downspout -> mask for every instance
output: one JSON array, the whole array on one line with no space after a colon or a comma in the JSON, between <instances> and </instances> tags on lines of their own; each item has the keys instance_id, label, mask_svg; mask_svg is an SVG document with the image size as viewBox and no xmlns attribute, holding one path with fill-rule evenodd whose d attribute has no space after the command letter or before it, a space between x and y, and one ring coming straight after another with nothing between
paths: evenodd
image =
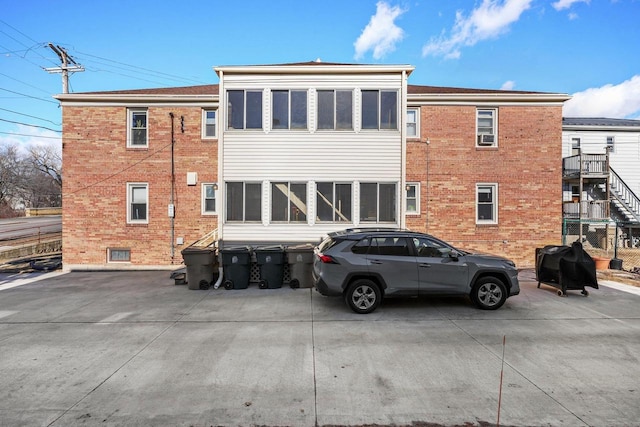
<instances>
[{"instance_id":1,"label":"downspout","mask_svg":"<svg viewBox=\"0 0 640 427\"><path fill-rule=\"evenodd\" d=\"M399 223L400 229L406 229L406 197L407 193L406 188L406 181L407 167L406 163L407 159L406 150L407 150L406 131L406 124L407 116L406 112L407 108L407 74L404 69L402 72L402 81L401 94L402 98L401 107L401 113L400 117L402 118L400 125L401 147L401 175L400 188L399 207L398 211L400 214Z\"/></svg>"},{"instance_id":2,"label":"downspout","mask_svg":"<svg viewBox=\"0 0 640 427\"><path fill-rule=\"evenodd\" d=\"M223 265L221 252L223 244L223 232L224 214L226 207L226 191L223 189L224 183L223 179L224 175L224 157L223 153L224 139L224 132L226 128L226 97L224 87L224 75L223 71L219 71L219 98L217 116L219 121L217 124L219 134L218 137L218 159L217 163L218 167L218 191L220 191L221 197L219 197L220 203L218 214L218 267L219 273L218 278L213 286L217 290L223 281Z\"/></svg>"},{"instance_id":3,"label":"downspout","mask_svg":"<svg viewBox=\"0 0 640 427\"><path fill-rule=\"evenodd\" d=\"M171 184L170 203L168 211L170 219L171 259L172 264L174 264L175 252L174 239L175 241L175 207L174 203L175 183L175 172L174 149L175 142L174 127L174 116L173 112L170 112L169 115L171 119Z\"/></svg>"}]
</instances>

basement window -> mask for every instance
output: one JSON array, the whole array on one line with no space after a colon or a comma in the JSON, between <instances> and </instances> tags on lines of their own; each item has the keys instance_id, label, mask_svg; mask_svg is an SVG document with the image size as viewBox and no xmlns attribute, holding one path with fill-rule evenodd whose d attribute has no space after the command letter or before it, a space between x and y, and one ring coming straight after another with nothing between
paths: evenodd
<instances>
[{"instance_id":1,"label":"basement window","mask_svg":"<svg viewBox=\"0 0 640 427\"><path fill-rule=\"evenodd\" d=\"M131 261L131 253L130 249L126 248L107 248L107 256L108 262L112 263L127 262L127 263Z\"/></svg>"}]
</instances>

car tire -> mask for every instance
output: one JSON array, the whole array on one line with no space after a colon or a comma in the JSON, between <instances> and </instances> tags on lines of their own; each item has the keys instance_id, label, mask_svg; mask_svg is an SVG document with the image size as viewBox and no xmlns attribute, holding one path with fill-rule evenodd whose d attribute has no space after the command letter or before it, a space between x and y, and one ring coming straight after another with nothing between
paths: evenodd
<instances>
[{"instance_id":1,"label":"car tire","mask_svg":"<svg viewBox=\"0 0 640 427\"><path fill-rule=\"evenodd\" d=\"M478 280L472 289L470 296L475 305L479 308L485 310L495 310L501 307L507 299L507 288L501 280L492 276L487 276Z\"/></svg>"},{"instance_id":2,"label":"car tire","mask_svg":"<svg viewBox=\"0 0 640 427\"><path fill-rule=\"evenodd\" d=\"M373 312L380 304L382 296L379 286L371 280L367 279L358 279L351 283L347 288L345 295L345 301L353 311L359 314L365 314Z\"/></svg>"}]
</instances>

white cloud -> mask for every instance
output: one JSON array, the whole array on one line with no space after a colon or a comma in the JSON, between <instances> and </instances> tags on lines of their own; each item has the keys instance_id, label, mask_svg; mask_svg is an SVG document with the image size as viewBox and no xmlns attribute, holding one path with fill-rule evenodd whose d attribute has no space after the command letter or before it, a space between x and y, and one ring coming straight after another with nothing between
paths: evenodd
<instances>
[{"instance_id":1,"label":"white cloud","mask_svg":"<svg viewBox=\"0 0 640 427\"><path fill-rule=\"evenodd\" d=\"M635 75L630 79L616 85L608 84L598 88L591 88L584 91L573 94L572 99L564 103L563 114L566 117L596 117L619 118L637 117L640 113L640 75Z\"/></svg>"},{"instance_id":2,"label":"white cloud","mask_svg":"<svg viewBox=\"0 0 640 427\"><path fill-rule=\"evenodd\" d=\"M361 59L367 51L372 50L374 59L380 59L390 52L394 51L396 44L404 38L404 31L393 22L406 11L398 6L391 7L389 4L383 1L378 1L376 13L371 19L354 44L355 50L355 59Z\"/></svg>"},{"instance_id":3,"label":"white cloud","mask_svg":"<svg viewBox=\"0 0 640 427\"><path fill-rule=\"evenodd\" d=\"M12 145L16 146L21 154L26 154L31 147L42 147L49 146L53 148L59 153L61 153L61 137L60 133L55 132L43 129L39 129L22 125L17 125L15 129L11 129L10 133L6 133L0 134L0 146L8 146Z\"/></svg>"},{"instance_id":4,"label":"white cloud","mask_svg":"<svg viewBox=\"0 0 640 427\"><path fill-rule=\"evenodd\" d=\"M504 83L500 89L503 90L513 90L515 87L515 82L510 80Z\"/></svg>"},{"instance_id":5,"label":"white cloud","mask_svg":"<svg viewBox=\"0 0 640 427\"><path fill-rule=\"evenodd\" d=\"M456 11L456 20L449 37L445 36L444 32L437 38L433 38L423 47L422 56L432 55L444 57L448 59L458 59L461 55L460 48L464 46L472 46L480 41L497 37L506 32L511 24L519 20L522 13L529 8L533 0L483 0L481 5L472 11L466 18L461 11Z\"/></svg>"},{"instance_id":6,"label":"white cloud","mask_svg":"<svg viewBox=\"0 0 640 427\"><path fill-rule=\"evenodd\" d=\"M583 2L588 4L591 0L559 0L554 3L552 3L552 6L558 11L564 10L565 9L569 9L574 3L578 3Z\"/></svg>"}]
</instances>

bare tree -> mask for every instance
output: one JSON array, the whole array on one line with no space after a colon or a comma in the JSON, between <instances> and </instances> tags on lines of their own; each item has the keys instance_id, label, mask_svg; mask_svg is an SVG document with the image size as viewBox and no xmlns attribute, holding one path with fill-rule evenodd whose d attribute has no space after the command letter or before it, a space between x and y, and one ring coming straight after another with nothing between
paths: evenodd
<instances>
[{"instance_id":1,"label":"bare tree","mask_svg":"<svg viewBox=\"0 0 640 427\"><path fill-rule=\"evenodd\" d=\"M34 168L49 176L57 183L60 188L62 187L62 181L61 166L62 164L61 157L57 149L51 146L34 146L29 149L30 158Z\"/></svg>"}]
</instances>

